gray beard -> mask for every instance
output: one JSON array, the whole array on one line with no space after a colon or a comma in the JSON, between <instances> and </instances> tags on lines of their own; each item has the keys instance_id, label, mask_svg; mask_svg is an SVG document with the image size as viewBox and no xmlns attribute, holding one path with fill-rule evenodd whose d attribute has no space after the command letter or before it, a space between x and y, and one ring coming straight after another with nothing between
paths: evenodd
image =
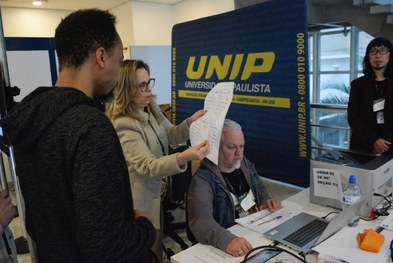
<instances>
[{"instance_id":1,"label":"gray beard","mask_svg":"<svg viewBox=\"0 0 393 263\"><path fill-rule=\"evenodd\" d=\"M240 168L241 166L241 160L238 161L231 166L229 168L229 164L224 166L223 168L225 169L223 171L227 173L232 172L235 170Z\"/></svg>"},{"instance_id":2,"label":"gray beard","mask_svg":"<svg viewBox=\"0 0 393 263\"><path fill-rule=\"evenodd\" d=\"M239 169L241 165L241 160L237 161L233 166L234 171L235 169Z\"/></svg>"}]
</instances>

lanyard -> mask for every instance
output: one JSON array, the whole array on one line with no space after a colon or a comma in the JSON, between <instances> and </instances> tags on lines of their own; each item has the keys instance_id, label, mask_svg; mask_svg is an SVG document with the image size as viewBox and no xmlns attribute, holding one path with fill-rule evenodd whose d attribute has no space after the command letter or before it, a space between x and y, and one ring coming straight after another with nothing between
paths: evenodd
<instances>
[{"instance_id":1,"label":"lanyard","mask_svg":"<svg viewBox=\"0 0 393 263\"><path fill-rule=\"evenodd\" d=\"M385 82L387 81L384 80L382 81L375 81L375 86L376 94L378 99L383 98L384 90L385 86Z\"/></svg>"},{"instance_id":2,"label":"lanyard","mask_svg":"<svg viewBox=\"0 0 393 263\"><path fill-rule=\"evenodd\" d=\"M223 175L225 181L229 189L229 191L235 195L237 199L241 201L247 194L245 187L243 185L241 176L243 176L243 173L239 170L241 169L237 169L236 172L236 176L238 179L238 183L239 183L238 187L238 191L235 191L234 187L229 180L226 175Z\"/></svg>"}]
</instances>

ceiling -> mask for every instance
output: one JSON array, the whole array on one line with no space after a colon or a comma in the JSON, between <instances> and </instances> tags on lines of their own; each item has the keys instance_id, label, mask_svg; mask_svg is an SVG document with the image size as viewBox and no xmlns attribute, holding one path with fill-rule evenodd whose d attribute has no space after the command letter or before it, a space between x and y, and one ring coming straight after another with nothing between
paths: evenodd
<instances>
[{"instance_id":1,"label":"ceiling","mask_svg":"<svg viewBox=\"0 0 393 263\"><path fill-rule=\"evenodd\" d=\"M36 7L32 5L32 0L0 0L0 7L8 7L29 8L44 9L67 10L74 10L88 8L97 8L105 10L108 10L123 4L127 2L146 2L166 4L175 4L184 0L49 0L40 7Z\"/></svg>"}]
</instances>

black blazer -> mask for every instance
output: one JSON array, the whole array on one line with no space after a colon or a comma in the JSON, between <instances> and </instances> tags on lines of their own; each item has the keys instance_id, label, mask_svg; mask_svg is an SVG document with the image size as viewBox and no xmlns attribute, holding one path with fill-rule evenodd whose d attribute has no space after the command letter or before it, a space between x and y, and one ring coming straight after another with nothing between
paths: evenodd
<instances>
[{"instance_id":1,"label":"black blazer","mask_svg":"<svg viewBox=\"0 0 393 263\"><path fill-rule=\"evenodd\" d=\"M393 81L392 77L386 78L386 85L384 91L385 102L384 115L384 124L382 129L378 130L378 125L376 121L376 114L373 110L373 106L375 87L375 80L369 77L363 76L352 81L351 86L348 107L348 123L352 132L350 142L350 149L366 151L372 151L373 143L379 138L383 138L393 143ZM390 148L389 152L393 152Z\"/></svg>"}]
</instances>

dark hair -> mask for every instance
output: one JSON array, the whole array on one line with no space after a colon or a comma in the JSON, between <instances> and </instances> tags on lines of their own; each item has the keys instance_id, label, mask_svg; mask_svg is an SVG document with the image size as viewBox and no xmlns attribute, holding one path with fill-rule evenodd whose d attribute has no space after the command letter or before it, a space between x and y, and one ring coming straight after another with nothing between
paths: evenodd
<instances>
[{"instance_id":1,"label":"dark hair","mask_svg":"<svg viewBox=\"0 0 393 263\"><path fill-rule=\"evenodd\" d=\"M389 62L388 62L386 70L383 75L386 77L393 75L393 67L392 63L393 57L392 53L393 49L392 43L386 38L382 37L379 37L374 39L369 43L367 47L365 56L363 60L363 72L366 76L375 77L375 74L370 63L369 55L370 51L373 47L383 46L388 48L390 52Z\"/></svg>"},{"instance_id":2,"label":"dark hair","mask_svg":"<svg viewBox=\"0 0 393 263\"><path fill-rule=\"evenodd\" d=\"M115 27L116 17L111 14L107 11L103 11L98 9L86 9L73 12L62 20L56 29L55 36L55 44L58 57L60 70L67 66L78 67L83 64L90 54L100 47L102 47L109 51L120 41L120 39Z\"/></svg>"}]
</instances>

